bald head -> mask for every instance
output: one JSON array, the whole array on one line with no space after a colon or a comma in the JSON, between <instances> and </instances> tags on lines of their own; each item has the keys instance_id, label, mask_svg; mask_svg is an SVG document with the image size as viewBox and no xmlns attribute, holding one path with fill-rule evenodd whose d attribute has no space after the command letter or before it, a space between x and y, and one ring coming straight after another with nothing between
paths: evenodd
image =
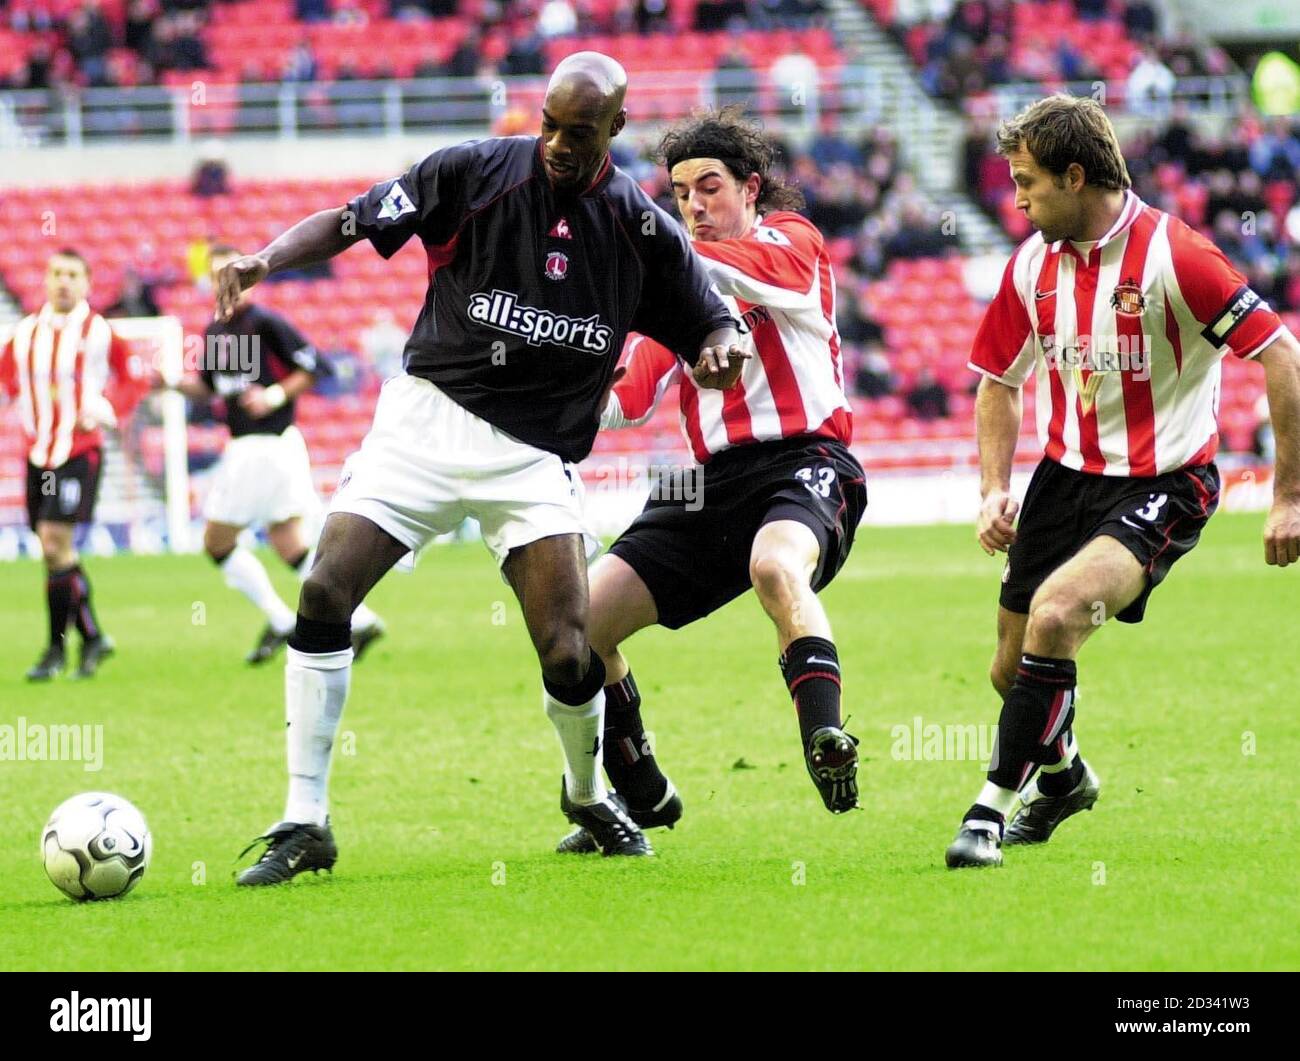
<instances>
[{"instance_id":1,"label":"bald head","mask_svg":"<svg viewBox=\"0 0 1300 1061\"><path fill-rule=\"evenodd\" d=\"M626 121L624 102L627 85L626 72L616 60L597 52L585 51L566 57L556 68L550 80L544 102L542 135L545 167L552 185L558 190L583 190L594 180L604 163L610 140L622 130Z\"/></svg>"}]
</instances>

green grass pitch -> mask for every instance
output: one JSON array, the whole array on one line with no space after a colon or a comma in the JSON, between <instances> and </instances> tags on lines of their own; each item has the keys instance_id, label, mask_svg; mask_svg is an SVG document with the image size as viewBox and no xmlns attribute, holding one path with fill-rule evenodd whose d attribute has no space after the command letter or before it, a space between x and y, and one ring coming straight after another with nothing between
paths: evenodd
<instances>
[{"instance_id":1,"label":"green grass pitch","mask_svg":"<svg viewBox=\"0 0 1300 1061\"><path fill-rule=\"evenodd\" d=\"M793 712L778 673L773 633L752 595L686 632L645 631L627 645L662 762L682 792L687 813L675 832L654 831L656 859L627 861L552 854L567 825L558 813L560 750L541 708L537 670L518 609L481 546L435 548L412 575L392 574L371 597L391 633L356 670L332 777L333 821L342 852L336 871L279 889L238 891L231 882L234 855L281 811L284 782L282 668L242 665L261 619L197 556L90 560L101 617L121 648L94 683L29 687L21 680L43 637L42 575L33 562L0 566L0 722L103 724L103 769L89 773L78 762L0 762L0 967L7 969L1118 969L1294 968L1300 963L1297 804L1300 572L1263 565L1259 515L1220 515L1154 598L1145 625L1103 628L1081 655L1080 745L1104 781L1097 810L1070 821L1044 849L1009 849L1002 871L949 873L942 852L983 777L979 762L902 758L897 727L993 724L998 706L986 680L1000 563L981 554L968 527L863 530L847 568L825 595L845 665L848 727L861 738L863 812L835 818L825 813L802 767ZM74 905L47 882L37 852L41 823L66 796L98 788L121 793L146 812L156 845L144 882L123 901ZM281 591L292 600L292 577L266 556Z\"/></svg>"}]
</instances>

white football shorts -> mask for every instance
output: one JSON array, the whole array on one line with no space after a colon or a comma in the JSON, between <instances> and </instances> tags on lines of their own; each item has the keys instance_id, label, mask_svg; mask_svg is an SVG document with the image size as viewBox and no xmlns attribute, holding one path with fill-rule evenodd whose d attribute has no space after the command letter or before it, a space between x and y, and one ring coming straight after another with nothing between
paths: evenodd
<instances>
[{"instance_id":1,"label":"white football shorts","mask_svg":"<svg viewBox=\"0 0 1300 1061\"><path fill-rule=\"evenodd\" d=\"M230 439L212 475L212 483L204 504L203 515L206 520L242 528L257 523L276 524L294 517L309 517L319 513L320 501L315 491L306 444L299 430L291 425L281 435L253 434Z\"/></svg>"},{"instance_id":2,"label":"white football shorts","mask_svg":"<svg viewBox=\"0 0 1300 1061\"><path fill-rule=\"evenodd\" d=\"M329 512L350 512L367 518L417 554L433 537L456 529L468 516L479 521L484 542L500 566L511 550L543 538L565 534L581 534L588 557L594 556L599 541L586 529L583 485L577 469L559 456L521 442L461 406L426 379L403 373L384 382L371 427L360 448L345 463Z\"/></svg>"}]
</instances>

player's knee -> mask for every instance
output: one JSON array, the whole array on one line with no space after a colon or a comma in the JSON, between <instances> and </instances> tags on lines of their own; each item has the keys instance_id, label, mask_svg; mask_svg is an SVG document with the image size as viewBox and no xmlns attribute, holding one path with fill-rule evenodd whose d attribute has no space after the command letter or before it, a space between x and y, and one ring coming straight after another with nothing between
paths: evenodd
<instances>
[{"instance_id":1,"label":"player's knee","mask_svg":"<svg viewBox=\"0 0 1300 1061\"><path fill-rule=\"evenodd\" d=\"M792 597L799 573L792 557L782 551L772 551L753 556L750 563L750 578L756 592L764 601L780 601Z\"/></svg>"},{"instance_id":2,"label":"player's knee","mask_svg":"<svg viewBox=\"0 0 1300 1061\"><path fill-rule=\"evenodd\" d=\"M350 594L345 586L318 567L301 584L298 611L307 618L319 621L340 623L349 621L354 607Z\"/></svg>"},{"instance_id":3,"label":"player's knee","mask_svg":"<svg viewBox=\"0 0 1300 1061\"><path fill-rule=\"evenodd\" d=\"M551 631L538 645L538 657L545 678L554 684L569 686L578 684L582 679L588 666L589 650L585 635L580 626L565 624Z\"/></svg>"},{"instance_id":4,"label":"player's knee","mask_svg":"<svg viewBox=\"0 0 1300 1061\"><path fill-rule=\"evenodd\" d=\"M1087 624L1087 612L1082 610L1071 599L1055 595L1035 599L1031 605L1027 636L1038 642L1045 641L1054 645L1062 644L1072 641L1081 625Z\"/></svg>"}]
</instances>

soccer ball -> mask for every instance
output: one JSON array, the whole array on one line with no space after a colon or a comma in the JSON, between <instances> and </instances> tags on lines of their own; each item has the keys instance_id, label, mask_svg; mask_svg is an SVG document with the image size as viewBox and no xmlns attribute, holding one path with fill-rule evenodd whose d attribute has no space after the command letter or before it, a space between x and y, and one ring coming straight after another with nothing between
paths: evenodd
<instances>
[{"instance_id":1,"label":"soccer ball","mask_svg":"<svg viewBox=\"0 0 1300 1061\"><path fill-rule=\"evenodd\" d=\"M147 869L152 850L152 839L144 818L134 805L120 796L102 792L89 792L74 796L55 808L42 832L41 852L46 872L56 887L74 900L106 899L124 895L136 885Z\"/></svg>"}]
</instances>

